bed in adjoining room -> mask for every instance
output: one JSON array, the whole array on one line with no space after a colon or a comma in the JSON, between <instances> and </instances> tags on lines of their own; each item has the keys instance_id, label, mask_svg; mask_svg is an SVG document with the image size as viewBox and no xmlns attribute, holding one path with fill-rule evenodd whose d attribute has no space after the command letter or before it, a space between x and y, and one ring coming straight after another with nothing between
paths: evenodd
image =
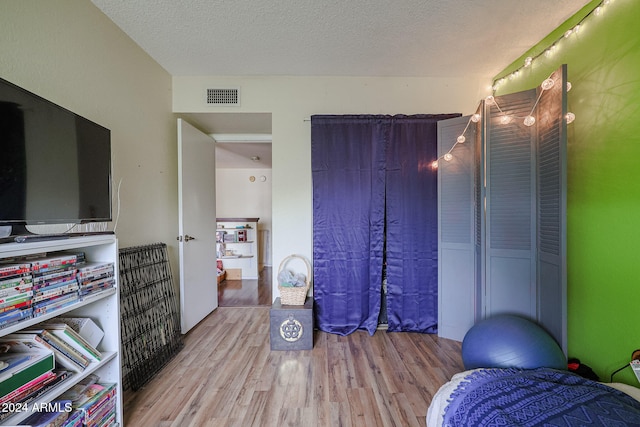
<instances>
[{"instance_id":1,"label":"bed in adjoining room","mask_svg":"<svg viewBox=\"0 0 640 427\"><path fill-rule=\"evenodd\" d=\"M463 341L462 356L466 371L455 375L437 391L428 409L426 420L427 427L482 427L495 426L552 427L601 426L611 427L640 426L640 389L627 384L617 383L605 383L588 378L568 369L566 357L555 341L540 327L531 321L513 316L500 316L479 322L468 332Z\"/></svg>"}]
</instances>

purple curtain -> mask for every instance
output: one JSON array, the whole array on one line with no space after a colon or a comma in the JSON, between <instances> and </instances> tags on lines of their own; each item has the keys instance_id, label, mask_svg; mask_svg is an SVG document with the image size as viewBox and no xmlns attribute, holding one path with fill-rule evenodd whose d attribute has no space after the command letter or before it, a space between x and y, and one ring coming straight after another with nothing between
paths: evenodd
<instances>
[{"instance_id":1,"label":"purple curtain","mask_svg":"<svg viewBox=\"0 0 640 427\"><path fill-rule=\"evenodd\" d=\"M390 143L387 148L386 165L386 259L388 331L407 331L427 333L436 333L438 317L438 233L437 210L437 172L430 165L437 156L437 121L455 117L460 115L443 114L437 115L394 116L390 132Z\"/></svg>"},{"instance_id":2,"label":"purple curtain","mask_svg":"<svg viewBox=\"0 0 640 427\"><path fill-rule=\"evenodd\" d=\"M313 246L314 292L316 323L321 330L346 336L358 329L365 329L372 335L377 328L380 305L384 227L384 176L385 148L389 130L387 117L373 116L312 116L312 128L313 226Z\"/></svg>"},{"instance_id":3,"label":"purple curtain","mask_svg":"<svg viewBox=\"0 0 640 427\"><path fill-rule=\"evenodd\" d=\"M380 313L382 272L386 243L388 323L390 331L411 331L432 333L437 331L437 174L430 166L436 155L438 120L461 116L457 114L441 115L391 116L312 116L312 138L314 294L317 327L324 331L345 335L360 328L375 333Z\"/></svg>"}]
</instances>

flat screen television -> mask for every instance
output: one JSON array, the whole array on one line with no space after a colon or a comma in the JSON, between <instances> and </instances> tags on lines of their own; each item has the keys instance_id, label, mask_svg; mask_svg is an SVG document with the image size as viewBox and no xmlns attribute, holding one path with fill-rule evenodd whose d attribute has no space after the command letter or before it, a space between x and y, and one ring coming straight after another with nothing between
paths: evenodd
<instances>
[{"instance_id":1,"label":"flat screen television","mask_svg":"<svg viewBox=\"0 0 640 427\"><path fill-rule=\"evenodd\" d=\"M112 219L110 130L5 80L0 79L0 226L13 226L14 230L25 231L25 225L97 222L108 221Z\"/></svg>"}]
</instances>

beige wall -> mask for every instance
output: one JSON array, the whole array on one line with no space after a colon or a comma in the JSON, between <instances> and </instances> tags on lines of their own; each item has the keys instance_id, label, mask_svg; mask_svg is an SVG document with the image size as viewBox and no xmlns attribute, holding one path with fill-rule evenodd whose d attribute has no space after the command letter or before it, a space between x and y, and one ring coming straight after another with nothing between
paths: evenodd
<instances>
[{"instance_id":1,"label":"beige wall","mask_svg":"<svg viewBox=\"0 0 640 427\"><path fill-rule=\"evenodd\" d=\"M84 0L2 0L0 7L0 77L1 77L111 129L114 189L122 179L120 195L120 215L116 230L121 248L149 243L164 242L169 243L171 256L175 260L177 224L177 163L175 121L171 112L171 76L146 54L97 9L91 2ZM114 219L118 208L114 191Z\"/></svg>"},{"instance_id":2,"label":"beige wall","mask_svg":"<svg viewBox=\"0 0 640 427\"><path fill-rule=\"evenodd\" d=\"M174 77L170 76L87 0L2 0L0 19L0 76L109 128L112 132L114 187L122 180L120 199L121 204L117 232L121 247L157 242L167 242L175 268L177 223L177 164L175 122L172 112L228 112L230 108L205 106L203 94L208 87L241 86L241 107L233 107L233 112L264 112L273 114L272 227L272 258L274 266L289 254L297 253L312 258L312 225L310 147L310 122L305 120L314 114L398 114L472 112L486 92L487 81L476 78L464 79L324 77Z\"/></svg>"},{"instance_id":3,"label":"beige wall","mask_svg":"<svg viewBox=\"0 0 640 427\"><path fill-rule=\"evenodd\" d=\"M272 217L271 194L272 174L272 169L227 169L217 168L216 173L216 215L221 218L235 218L242 217L259 218L258 229L267 231L270 235L271 231ZM272 265L271 250L266 250L261 258L267 266ZM254 176L254 180L249 179ZM259 178L264 177L264 181Z\"/></svg>"},{"instance_id":4,"label":"beige wall","mask_svg":"<svg viewBox=\"0 0 640 427\"><path fill-rule=\"evenodd\" d=\"M307 119L314 114L367 114L470 113L474 112L479 100L488 94L487 82L480 79L463 79L333 77L179 77L173 76L173 108L176 113L201 112L253 112L272 113L273 156L272 207L272 235L274 275L274 299L278 296L276 279L277 267L282 259L291 254L301 254L312 259L312 209L310 123ZM241 98L239 107L213 107L205 105L206 88L240 87Z\"/></svg>"}]
</instances>

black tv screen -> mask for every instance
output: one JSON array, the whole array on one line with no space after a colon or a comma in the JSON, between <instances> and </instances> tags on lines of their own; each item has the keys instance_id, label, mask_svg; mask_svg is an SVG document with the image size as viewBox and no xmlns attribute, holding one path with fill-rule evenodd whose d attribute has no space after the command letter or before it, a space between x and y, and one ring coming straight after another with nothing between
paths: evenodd
<instances>
[{"instance_id":1,"label":"black tv screen","mask_svg":"<svg viewBox=\"0 0 640 427\"><path fill-rule=\"evenodd\" d=\"M111 220L111 171L110 130L0 78L0 225L17 225L91 222Z\"/></svg>"}]
</instances>

